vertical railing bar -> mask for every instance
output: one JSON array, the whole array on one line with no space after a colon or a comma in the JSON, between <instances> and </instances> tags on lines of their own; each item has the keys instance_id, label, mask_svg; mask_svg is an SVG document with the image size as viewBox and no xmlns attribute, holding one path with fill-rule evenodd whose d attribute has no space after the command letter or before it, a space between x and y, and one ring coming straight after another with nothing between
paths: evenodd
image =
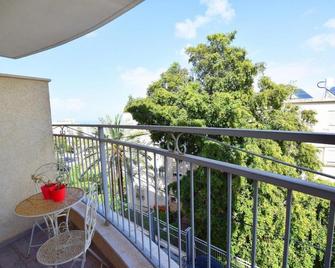
<instances>
[{"instance_id":1,"label":"vertical railing bar","mask_svg":"<svg viewBox=\"0 0 335 268\"><path fill-rule=\"evenodd\" d=\"M251 261L252 268L255 268L256 266L256 259L257 239L257 233L258 213L258 186L259 184L257 180L254 180L253 183L253 216L252 235L252 254L251 258L252 262Z\"/></svg>"},{"instance_id":2,"label":"vertical railing bar","mask_svg":"<svg viewBox=\"0 0 335 268\"><path fill-rule=\"evenodd\" d=\"M70 181L72 180L73 185L76 187L78 187L78 181L74 178L76 178L76 172L77 172L75 168L76 163L76 159L75 157L76 155L75 150L74 143L73 141L74 137L70 137L71 141L73 154L74 155L73 159L71 156L71 162L73 162L72 167L71 165L70 176Z\"/></svg>"},{"instance_id":3,"label":"vertical railing bar","mask_svg":"<svg viewBox=\"0 0 335 268\"><path fill-rule=\"evenodd\" d=\"M111 174L112 174L111 180L112 178L111 185L111 190L113 194L112 201L113 199L113 210L116 215L116 222L113 223L117 225L118 228L119 226L119 215L117 205L117 191L116 193L117 185L116 187L117 181L117 160L118 156L117 155L117 144L113 144L112 147L112 170ZM116 148L113 147L116 146Z\"/></svg>"},{"instance_id":4,"label":"vertical railing bar","mask_svg":"<svg viewBox=\"0 0 335 268\"><path fill-rule=\"evenodd\" d=\"M98 141L95 141L95 145L99 153L97 154L96 155L96 162L98 163L97 167L98 171L98 176L101 180L102 184L103 182L103 175L102 171L101 158L100 153L101 155L100 146L100 141L98 145ZM106 141L105 144L105 151L104 149L105 155L105 173L107 185L108 188L108 178L107 163L107 150L108 150L107 146L108 146ZM108 208L108 204L107 206L107 208L106 209L106 205L104 201L103 204L102 204L105 210ZM108 203L109 196L109 192L107 187L107 192L108 196L107 199L107 205Z\"/></svg>"},{"instance_id":5,"label":"vertical railing bar","mask_svg":"<svg viewBox=\"0 0 335 268\"><path fill-rule=\"evenodd\" d=\"M180 190L180 185L179 166L179 160L177 159L175 159L176 163L176 167L177 183L177 205L178 223L178 247L179 267L182 267L182 258L181 253L182 255L181 244L181 227L182 229L181 222L181 209Z\"/></svg>"},{"instance_id":6,"label":"vertical railing bar","mask_svg":"<svg viewBox=\"0 0 335 268\"><path fill-rule=\"evenodd\" d=\"M160 246L160 231L159 214L158 197L158 189L157 168L157 164L156 160L157 156L155 152L154 154L154 172L155 190L155 196L156 214L157 234L158 242L157 247L158 245L158 254L159 268L161 265Z\"/></svg>"},{"instance_id":7,"label":"vertical railing bar","mask_svg":"<svg viewBox=\"0 0 335 268\"><path fill-rule=\"evenodd\" d=\"M110 216L112 219L113 215L113 210L111 204L112 195L111 188L111 174L112 170L111 163L111 147L113 146L111 142L107 142L106 145L106 157L107 171L107 175L108 181L107 179L108 185L109 197L108 204L108 208L110 211Z\"/></svg>"},{"instance_id":8,"label":"vertical railing bar","mask_svg":"<svg viewBox=\"0 0 335 268\"><path fill-rule=\"evenodd\" d=\"M170 234L169 215L169 195L167 177L167 158L168 157L164 156L164 178L165 192L165 196L166 214L166 223L167 233L167 237L168 263L168 268L170 268L171 264L171 260L170 241Z\"/></svg>"},{"instance_id":9,"label":"vertical railing bar","mask_svg":"<svg viewBox=\"0 0 335 268\"><path fill-rule=\"evenodd\" d=\"M137 156L138 168L138 172L139 190L139 197L140 207L141 225L141 230L142 246L142 250L144 250L144 234L143 217L142 200L142 193L141 180L141 176L140 159L140 154L138 149L137 152Z\"/></svg>"},{"instance_id":10,"label":"vertical railing bar","mask_svg":"<svg viewBox=\"0 0 335 268\"><path fill-rule=\"evenodd\" d=\"M232 205L232 175L233 174L229 173L227 175L227 243L226 247L227 255L227 268L230 268L231 266L231 229Z\"/></svg>"},{"instance_id":11,"label":"vertical railing bar","mask_svg":"<svg viewBox=\"0 0 335 268\"><path fill-rule=\"evenodd\" d=\"M85 175L84 177L85 169L85 165L84 161L85 157L84 153L85 151L85 145L83 145L83 142L81 138L79 139L80 153L80 163L81 167L80 176L81 180L80 181L81 188L85 190L86 192L85 185Z\"/></svg>"},{"instance_id":12,"label":"vertical railing bar","mask_svg":"<svg viewBox=\"0 0 335 268\"><path fill-rule=\"evenodd\" d=\"M118 196L117 190L118 186L119 176L118 164L119 158L118 150L119 146L118 144L115 144L116 148L114 151L115 152L114 156L114 178L113 189L115 196L115 204L114 202L115 210L116 214L117 226L120 227L120 218L119 213L120 215L118 200L120 199L120 195Z\"/></svg>"},{"instance_id":13,"label":"vertical railing bar","mask_svg":"<svg viewBox=\"0 0 335 268\"><path fill-rule=\"evenodd\" d=\"M134 225L134 234L135 244L137 244L137 231L136 214L135 200L134 187L134 178L133 174L132 153L132 148L130 147L129 146L130 163L130 176L131 180L132 202L133 209Z\"/></svg>"},{"instance_id":14,"label":"vertical railing bar","mask_svg":"<svg viewBox=\"0 0 335 268\"><path fill-rule=\"evenodd\" d=\"M91 180L90 182L92 175L92 171L90 167L91 167L91 156L90 141L89 139L85 139L84 141L86 140L86 145L87 145L86 149L88 150L88 154L86 156L86 166L87 182L87 189L89 189L89 184L90 186Z\"/></svg>"},{"instance_id":15,"label":"vertical railing bar","mask_svg":"<svg viewBox=\"0 0 335 268\"><path fill-rule=\"evenodd\" d=\"M90 149L88 160L89 164L89 169L90 177L89 184L92 184L92 179L93 175L92 168L92 155L94 155L94 152L92 152L91 139L88 139L87 142L88 142L88 146Z\"/></svg>"},{"instance_id":16,"label":"vertical railing bar","mask_svg":"<svg viewBox=\"0 0 335 268\"><path fill-rule=\"evenodd\" d=\"M70 168L71 166L69 173L70 179L69 177L70 181L70 184L76 187L77 187L77 183L75 179L74 180L75 174L75 168L72 167L74 166L72 162L73 158L71 155L70 161L71 165ZM74 146L73 137L69 137L69 139L71 142L71 147L74 155L75 157L75 153Z\"/></svg>"},{"instance_id":17,"label":"vertical railing bar","mask_svg":"<svg viewBox=\"0 0 335 268\"><path fill-rule=\"evenodd\" d=\"M190 184L191 190L190 192L191 196L191 237L192 243L191 241L192 257L192 268L195 268L195 237L195 232L194 213L194 176L193 163L190 163L190 172L191 186Z\"/></svg>"},{"instance_id":18,"label":"vertical railing bar","mask_svg":"<svg viewBox=\"0 0 335 268\"><path fill-rule=\"evenodd\" d=\"M66 147L67 143L66 135L65 137L64 135L65 145L63 152L63 160L65 163L65 159L64 159L67 155Z\"/></svg>"},{"instance_id":19,"label":"vertical railing bar","mask_svg":"<svg viewBox=\"0 0 335 268\"><path fill-rule=\"evenodd\" d=\"M110 191L112 196L110 200L111 200L112 216L112 221L115 225L114 218L114 214L116 209L115 208L115 194L114 190L115 166L115 162L114 145L116 144L112 143L111 144L111 148L110 165L111 165L110 172Z\"/></svg>"},{"instance_id":20,"label":"vertical railing bar","mask_svg":"<svg viewBox=\"0 0 335 268\"><path fill-rule=\"evenodd\" d=\"M108 208L109 200L108 183L107 162L107 150L108 146L106 142L101 142L99 139L99 144L97 140L92 140L93 146L95 146L97 152L93 158L94 163L97 163L97 165L94 165L94 173L96 178L98 178L102 186L103 194L103 198L102 207L105 213L105 224L109 223L108 222L108 218L109 212ZM98 170L98 177L97 174L97 168ZM101 148L104 147L103 149Z\"/></svg>"},{"instance_id":21,"label":"vertical railing bar","mask_svg":"<svg viewBox=\"0 0 335 268\"><path fill-rule=\"evenodd\" d=\"M80 169L79 160L79 150L77 142L78 138L79 137L75 137L74 139L73 137L73 145L75 149L74 148L74 153L75 169L75 173L76 187L80 187L79 176L80 176L80 172L79 167Z\"/></svg>"},{"instance_id":22,"label":"vertical railing bar","mask_svg":"<svg viewBox=\"0 0 335 268\"><path fill-rule=\"evenodd\" d=\"M86 159L88 163L87 165L87 169L88 179L87 186L88 188L91 182L90 181L92 176L91 163L91 156L90 141L88 138L86 141L87 142L87 146L88 150L89 150L88 155Z\"/></svg>"},{"instance_id":23,"label":"vertical railing bar","mask_svg":"<svg viewBox=\"0 0 335 268\"><path fill-rule=\"evenodd\" d=\"M85 178L83 182L85 190L86 191L88 190L88 186L89 174L88 165L87 154L90 154L87 151L87 141L88 140L84 139L82 141L84 149L84 160L83 158L84 166Z\"/></svg>"},{"instance_id":24,"label":"vertical railing bar","mask_svg":"<svg viewBox=\"0 0 335 268\"><path fill-rule=\"evenodd\" d=\"M123 156L124 160L125 180L126 193L127 199L127 205L128 223L128 228L129 238L130 236L130 212L129 195L130 193L128 191L128 180L127 182L128 175L128 170L126 156L126 148L123 144Z\"/></svg>"},{"instance_id":25,"label":"vertical railing bar","mask_svg":"<svg viewBox=\"0 0 335 268\"><path fill-rule=\"evenodd\" d=\"M118 181L119 181L119 188L120 200L121 206L122 224L122 229L124 232L124 204L123 187L123 182L122 177L123 179L122 170L122 159L120 151L119 145L117 145L117 155L118 155L120 159L118 164L119 174L120 177Z\"/></svg>"},{"instance_id":26,"label":"vertical railing bar","mask_svg":"<svg viewBox=\"0 0 335 268\"><path fill-rule=\"evenodd\" d=\"M70 139L66 136L64 136L65 140L65 147L66 151L65 149L64 154L63 164L64 166L69 168L69 174L71 173L72 169L71 165L71 161L68 160L71 159L71 157L69 155L68 148L72 147L71 146L69 140ZM67 161L69 162L68 166L67 164ZM66 162L66 158L67 160Z\"/></svg>"},{"instance_id":27,"label":"vertical railing bar","mask_svg":"<svg viewBox=\"0 0 335 268\"><path fill-rule=\"evenodd\" d=\"M55 141L57 145L56 151L57 149L57 163L60 163L61 145L59 144L61 144L60 140L60 136L55 136Z\"/></svg>"},{"instance_id":28,"label":"vertical railing bar","mask_svg":"<svg viewBox=\"0 0 335 268\"><path fill-rule=\"evenodd\" d=\"M77 157L78 167L79 167L78 170L79 171L78 182L80 186L80 188L82 188L83 189L81 177L82 175L83 166L82 161L82 149L80 145L80 137L77 137L76 141L76 145L78 152L78 159Z\"/></svg>"},{"instance_id":29,"label":"vertical railing bar","mask_svg":"<svg viewBox=\"0 0 335 268\"><path fill-rule=\"evenodd\" d=\"M109 214L109 199L110 201L109 194L108 183L107 162L107 153L108 149L107 147L108 145L103 140L105 137L104 132L104 128L102 127L98 127L99 142L99 146L97 141L95 141L95 146L97 151L98 151L95 158L94 159L93 157L94 161L98 163L98 171L99 173L98 178L101 180L103 188L103 205L102 203L105 213L105 224L109 223L108 222ZM95 173L96 172L96 168L94 168ZM100 174L101 174L101 178L100 179Z\"/></svg>"},{"instance_id":30,"label":"vertical railing bar","mask_svg":"<svg viewBox=\"0 0 335 268\"><path fill-rule=\"evenodd\" d=\"M334 201L330 201L330 206L328 218L327 235L327 239L326 250L324 259L325 259L324 263L324 267L326 268L330 268L331 266L333 251L332 252L334 235L335 214L335 203Z\"/></svg>"},{"instance_id":31,"label":"vertical railing bar","mask_svg":"<svg viewBox=\"0 0 335 268\"><path fill-rule=\"evenodd\" d=\"M77 184L79 188L83 188L81 186L80 176L81 172L80 157L79 155L80 153L80 149L78 145L78 137L76 137L75 140L76 148L75 153L76 151L76 158L75 156L76 162L76 164L78 168L76 168L77 172L76 170L76 176Z\"/></svg>"},{"instance_id":32,"label":"vertical railing bar","mask_svg":"<svg viewBox=\"0 0 335 268\"><path fill-rule=\"evenodd\" d=\"M83 145L81 137L79 140L79 144L81 153L80 163L81 161L81 171L80 171L81 173L80 178L85 179L85 164L84 163L85 155L83 155L85 151L85 149L84 151L85 145ZM84 181L80 180L81 188L85 190L86 192L85 184L85 180Z\"/></svg>"},{"instance_id":33,"label":"vertical railing bar","mask_svg":"<svg viewBox=\"0 0 335 268\"><path fill-rule=\"evenodd\" d=\"M59 149L58 144L58 143L57 139L58 141L58 136L53 135L53 146L55 147L53 147L56 154L56 162L59 163L59 155L58 150L59 152L58 147Z\"/></svg>"},{"instance_id":34,"label":"vertical railing bar","mask_svg":"<svg viewBox=\"0 0 335 268\"><path fill-rule=\"evenodd\" d=\"M207 168L207 252L208 258L207 267L210 268L211 268L211 169L209 168Z\"/></svg>"},{"instance_id":35,"label":"vertical railing bar","mask_svg":"<svg viewBox=\"0 0 335 268\"><path fill-rule=\"evenodd\" d=\"M149 243L150 259L152 259L152 233L151 218L152 214L151 216L150 200L149 185L149 178L148 161L148 154L146 150L145 153L145 161L146 177L146 181L147 187L146 185L147 195L147 201L148 211L149 229L149 238L150 242Z\"/></svg>"},{"instance_id":36,"label":"vertical railing bar","mask_svg":"<svg viewBox=\"0 0 335 268\"><path fill-rule=\"evenodd\" d=\"M90 165L91 169L90 168L91 172L91 176L92 175L91 179L91 183L93 183L96 175L95 168L95 159L96 155L100 152L98 150L97 152L94 144L94 140L90 139L89 138L90 145L92 152L90 160L91 161ZM100 206L100 203L98 199L98 203Z\"/></svg>"},{"instance_id":37,"label":"vertical railing bar","mask_svg":"<svg viewBox=\"0 0 335 268\"><path fill-rule=\"evenodd\" d=\"M288 261L289 249L290 239L291 223L291 219L292 199L292 191L293 190L289 189L288 190L286 201L286 213L285 230L284 243L283 262L283 268L289 267L288 266Z\"/></svg>"}]
</instances>

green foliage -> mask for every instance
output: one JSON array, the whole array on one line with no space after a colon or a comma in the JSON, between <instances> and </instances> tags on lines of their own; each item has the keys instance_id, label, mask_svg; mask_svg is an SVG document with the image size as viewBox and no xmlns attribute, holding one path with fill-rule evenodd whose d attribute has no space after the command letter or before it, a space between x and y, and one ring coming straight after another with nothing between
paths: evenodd
<instances>
[{"instance_id":1,"label":"green foliage","mask_svg":"<svg viewBox=\"0 0 335 268\"><path fill-rule=\"evenodd\" d=\"M248 57L245 49L232 45L236 32L227 34L216 34L208 36L208 42L187 49L192 68L191 72L180 67L177 63L173 63L170 68L161 75L160 79L149 86L146 98L135 99L130 98L126 108L140 124L183 126L199 126L231 128L264 129L299 131L306 131L316 122L315 113L308 111L300 112L297 107L286 102L295 90L293 86L274 83L269 77L262 76L264 64L254 64ZM322 261L326 235L325 225L328 206L326 202L303 194L294 193L292 220L292 241L290 245L289 267L318 267ZM288 191L269 184L259 183L259 190L257 262L258 267L281 267L282 263L284 229L285 223L285 199ZM304 175L310 180L315 180L311 174L303 174L295 169L236 150L196 136L184 136L184 141L188 142L188 152L206 157L298 178ZM224 142L252 152L270 156L289 163L319 170L321 165L317 158L317 149L311 145L285 141L281 142L249 138L229 137L215 137ZM253 192L252 182L246 178L233 176L233 232L232 251L234 255L250 261L251 247ZM225 249L226 239L226 196L227 187L225 174L213 171L211 193L212 208L211 213L213 244ZM206 172L205 168L197 168L194 175L195 183L195 216L197 236L206 239L207 220L206 207L207 196ZM190 181L189 174L181 179L181 198L184 218L190 218ZM152 139L165 147L169 139L167 135L160 133L152 133ZM256 92L253 88L256 76L261 76L258 86L260 91ZM176 185L169 185L173 190Z\"/></svg>"},{"instance_id":2,"label":"green foliage","mask_svg":"<svg viewBox=\"0 0 335 268\"><path fill-rule=\"evenodd\" d=\"M57 143L56 145L55 143L55 150L60 153L73 153L74 151L73 146L67 141L66 137L59 137Z\"/></svg>"}]
</instances>

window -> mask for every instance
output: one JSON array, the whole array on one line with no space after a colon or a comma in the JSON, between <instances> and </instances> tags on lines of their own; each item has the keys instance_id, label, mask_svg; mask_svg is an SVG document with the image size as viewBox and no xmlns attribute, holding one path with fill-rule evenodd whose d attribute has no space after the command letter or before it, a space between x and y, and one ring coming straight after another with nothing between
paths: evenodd
<instances>
[{"instance_id":1,"label":"window","mask_svg":"<svg viewBox=\"0 0 335 268\"><path fill-rule=\"evenodd\" d=\"M335 127L335 110L329 110L328 113L328 125L331 127Z\"/></svg>"},{"instance_id":2,"label":"window","mask_svg":"<svg viewBox=\"0 0 335 268\"><path fill-rule=\"evenodd\" d=\"M326 165L330 165L335 166L335 148L331 147L327 147L329 148L325 148L324 157L324 161Z\"/></svg>"},{"instance_id":3,"label":"window","mask_svg":"<svg viewBox=\"0 0 335 268\"><path fill-rule=\"evenodd\" d=\"M136 193L136 197L139 201L140 197L140 193L139 188L137 185L135 188ZM145 194L143 188L141 191L141 199L144 200L145 200Z\"/></svg>"},{"instance_id":4,"label":"window","mask_svg":"<svg viewBox=\"0 0 335 268\"><path fill-rule=\"evenodd\" d=\"M159 167L159 176L162 177L164 176L165 169L162 165L162 167Z\"/></svg>"}]
</instances>

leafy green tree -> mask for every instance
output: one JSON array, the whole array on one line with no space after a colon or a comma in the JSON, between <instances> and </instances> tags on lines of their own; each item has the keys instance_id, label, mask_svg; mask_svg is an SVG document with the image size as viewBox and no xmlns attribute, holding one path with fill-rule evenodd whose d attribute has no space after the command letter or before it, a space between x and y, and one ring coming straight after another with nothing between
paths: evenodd
<instances>
[{"instance_id":1,"label":"leafy green tree","mask_svg":"<svg viewBox=\"0 0 335 268\"><path fill-rule=\"evenodd\" d=\"M225 34L216 34L208 36L208 42L186 49L192 67L191 71L180 67L178 63L173 63L169 69L162 74L160 78L149 86L146 97L137 99L130 98L126 108L140 124L234 128L286 130L303 131L308 130L316 121L312 111L300 112L297 107L286 102L296 89L292 85L275 84L269 77L263 76L264 64L255 64L247 56L246 50L232 45L236 32ZM304 174L299 170L234 149L230 145L256 153L269 156L293 164L317 170L321 167L317 157L317 149L311 145L285 141L279 141L234 137L214 137L222 143L219 143L200 137L185 135L184 139L188 144L188 152L194 154L240 165L295 177L305 176L308 180L315 180L311 174ZM326 235L325 224L327 205L324 201L294 192L292 220L292 241L290 245L289 267L318 267L322 262ZM281 267L282 263L284 229L285 223L285 206L286 190L269 184L259 183L257 261L258 267ZM252 181L242 177L233 176L233 212L232 253L236 256L250 261L252 235ZM212 175L211 199L212 243L224 249L226 242L226 221L227 215L226 186L226 175L213 170ZM206 240L207 221L206 214L206 169L198 168L195 172L195 207L196 235ZM181 198L184 218L190 218L190 180L189 174L181 179ZM165 148L169 138L165 133L152 133L152 139ZM258 91L254 90L255 78L259 76Z\"/></svg>"}]
</instances>

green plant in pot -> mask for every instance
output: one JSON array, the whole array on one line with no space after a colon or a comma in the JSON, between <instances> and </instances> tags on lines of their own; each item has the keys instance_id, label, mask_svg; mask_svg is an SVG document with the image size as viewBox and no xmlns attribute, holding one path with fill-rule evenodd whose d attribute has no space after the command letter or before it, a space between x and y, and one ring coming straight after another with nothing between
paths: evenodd
<instances>
[{"instance_id":1,"label":"green plant in pot","mask_svg":"<svg viewBox=\"0 0 335 268\"><path fill-rule=\"evenodd\" d=\"M51 194L51 198L56 202L60 202L64 200L66 195L67 190L66 192L67 183L69 178L69 174L64 172L65 173L61 172L56 178L56 183L54 188L52 189Z\"/></svg>"},{"instance_id":2,"label":"green plant in pot","mask_svg":"<svg viewBox=\"0 0 335 268\"><path fill-rule=\"evenodd\" d=\"M48 163L43 165L36 169L34 173L31 177L35 184L37 191L39 187L45 199L51 199L57 202L63 201L65 197L66 193L66 188L69 176L68 168L64 164L58 163Z\"/></svg>"}]
</instances>

